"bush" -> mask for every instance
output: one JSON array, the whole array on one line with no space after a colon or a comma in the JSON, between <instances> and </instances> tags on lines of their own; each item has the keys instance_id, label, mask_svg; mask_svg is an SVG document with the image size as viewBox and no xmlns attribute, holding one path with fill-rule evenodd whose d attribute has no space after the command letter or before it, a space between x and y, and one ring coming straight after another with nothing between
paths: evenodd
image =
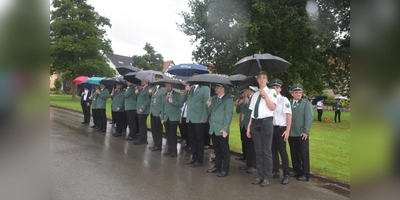
<instances>
[{"instance_id":1,"label":"bush","mask_svg":"<svg viewBox=\"0 0 400 200\"><path fill-rule=\"evenodd\" d=\"M61 89L62 84L57 78L54 82L55 89L58 91Z\"/></svg>"}]
</instances>

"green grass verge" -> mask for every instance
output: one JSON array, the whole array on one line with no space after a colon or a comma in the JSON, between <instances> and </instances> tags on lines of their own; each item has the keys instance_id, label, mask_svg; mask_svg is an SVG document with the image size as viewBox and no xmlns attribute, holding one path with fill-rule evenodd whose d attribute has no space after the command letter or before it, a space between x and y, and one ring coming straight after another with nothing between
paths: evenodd
<instances>
[{"instance_id":1,"label":"green grass verge","mask_svg":"<svg viewBox=\"0 0 400 200\"><path fill-rule=\"evenodd\" d=\"M343 112L341 118L341 123L333 123L334 112L330 111L324 111L323 118L330 118L330 122L318 122L316 119L317 114L315 110L314 115L315 119L311 130L310 139L310 153L311 171L318 174L328 177L347 182L350 182L350 112ZM78 96L76 101L71 101L71 95L50 95L50 105L54 105L69 108L74 110L81 111L80 101ZM234 113L230 129L231 134L229 139L231 150L241 152L240 130L238 125L239 115L234 112ZM111 118L111 109L107 108L107 117ZM107 105L112 105L111 104L111 99L108 99ZM148 126L150 125L150 121L148 118ZM288 151L289 153L289 145L287 145Z\"/></svg>"}]
</instances>

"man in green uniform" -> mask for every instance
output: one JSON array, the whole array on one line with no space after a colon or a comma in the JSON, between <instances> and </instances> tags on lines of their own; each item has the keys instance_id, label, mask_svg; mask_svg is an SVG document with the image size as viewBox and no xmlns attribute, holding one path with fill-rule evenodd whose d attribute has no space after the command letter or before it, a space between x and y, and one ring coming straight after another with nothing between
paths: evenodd
<instances>
[{"instance_id":1,"label":"man in green uniform","mask_svg":"<svg viewBox=\"0 0 400 200\"><path fill-rule=\"evenodd\" d=\"M108 89L106 88L104 84L100 84L100 89L98 90L96 90L96 92L98 95L98 96L97 100L96 100L99 117L100 127L99 132L106 132L107 125L106 110L106 104L109 93Z\"/></svg>"},{"instance_id":2,"label":"man in green uniform","mask_svg":"<svg viewBox=\"0 0 400 200\"><path fill-rule=\"evenodd\" d=\"M208 112L209 116L209 125L210 123L209 133L211 136L216 156L215 159L215 164L213 168L207 170L208 173L212 173L219 172L217 177L224 177L229 174L230 160L229 138L230 126L232 120L233 110L233 101L229 94L226 94L226 91L229 90L229 86L222 84L217 84L215 88L216 95L211 99L207 101Z\"/></svg>"},{"instance_id":3,"label":"man in green uniform","mask_svg":"<svg viewBox=\"0 0 400 200\"><path fill-rule=\"evenodd\" d=\"M147 137L147 126L146 121L147 123L147 118L150 112L150 102L149 89L148 82L146 82L142 81L141 84L135 92L137 95L137 104L136 108L138 113L139 123L139 139L133 144L137 145L148 144Z\"/></svg>"},{"instance_id":4,"label":"man in green uniform","mask_svg":"<svg viewBox=\"0 0 400 200\"><path fill-rule=\"evenodd\" d=\"M99 117L98 113L97 104L97 99L98 95L96 91L99 90L99 86L97 85L95 86L95 90L93 90L91 96L88 98L91 99L92 107L92 113L93 123L94 123L92 127L91 125L91 128L100 129Z\"/></svg>"},{"instance_id":5,"label":"man in green uniform","mask_svg":"<svg viewBox=\"0 0 400 200\"><path fill-rule=\"evenodd\" d=\"M116 137L122 136L123 123L124 107L124 94L125 92L122 87L123 86L122 83L117 82L116 84L116 88L113 93L112 107L112 111L114 112L115 117L116 129L116 133L114 134L112 134Z\"/></svg>"},{"instance_id":6,"label":"man in green uniform","mask_svg":"<svg viewBox=\"0 0 400 200\"><path fill-rule=\"evenodd\" d=\"M148 148L151 150L154 151L159 151L161 150L162 142L162 126L160 117L161 113L162 96L166 93L166 89L165 88L160 86L161 85L156 85L151 89L150 88L149 93L151 96L150 106L151 120L151 129L153 140L153 146ZM159 80L163 78L163 77L159 75L155 75L155 80Z\"/></svg>"},{"instance_id":7,"label":"man in green uniform","mask_svg":"<svg viewBox=\"0 0 400 200\"><path fill-rule=\"evenodd\" d=\"M180 92L175 92L171 83L165 83L166 93L161 97L162 102L161 111L161 122L165 127L166 131L168 150L162 154L165 155L169 155L172 157L177 157L177 127L179 122L181 110L183 104Z\"/></svg>"},{"instance_id":8,"label":"man in green uniform","mask_svg":"<svg viewBox=\"0 0 400 200\"><path fill-rule=\"evenodd\" d=\"M138 124L136 123L137 117L137 112L136 108L137 102L137 96L135 92L136 89L134 84L130 82L127 81L127 86L128 84L127 90L126 88L124 96L125 100L125 104L124 106L125 108L127 121L129 128L129 133L127 138L125 139L129 140L133 140L138 138L137 132Z\"/></svg>"},{"instance_id":9,"label":"man in green uniform","mask_svg":"<svg viewBox=\"0 0 400 200\"><path fill-rule=\"evenodd\" d=\"M312 108L310 102L302 98L303 86L300 84L295 84L290 88L293 99L291 103L292 107L292 123L288 140L289 142L292 163L295 173L290 176L295 177L300 181L308 181L310 173L309 148L309 137L310 131L313 121L313 113Z\"/></svg>"}]
</instances>

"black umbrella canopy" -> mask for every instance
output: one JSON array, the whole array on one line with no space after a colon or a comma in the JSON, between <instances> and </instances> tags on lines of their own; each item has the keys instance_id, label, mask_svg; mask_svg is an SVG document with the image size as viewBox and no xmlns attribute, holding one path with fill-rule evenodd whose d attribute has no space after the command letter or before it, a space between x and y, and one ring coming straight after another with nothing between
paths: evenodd
<instances>
[{"instance_id":1,"label":"black umbrella canopy","mask_svg":"<svg viewBox=\"0 0 400 200\"><path fill-rule=\"evenodd\" d=\"M172 83L172 84L174 88L182 90L185 89L186 83L183 82L178 80L167 78L163 79L161 79L153 82L153 84L158 84L162 86L166 85L164 84L167 83Z\"/></svg>"},{"instance_id":2,"label":"black umbrella canopy","mask_svg":"<svg viewBox=\"0 0 400 200\"><path fill-rule=\"evenodd\" d=\"M255 55L245 57L238 61L234 66L234 73L237 74L242 74L248 76L254 76L258 75L260 71L266 71L268 75L276 74L279 73L283 72L287 70L290 64L289 62L277 56L275 56L271 54L265 53L267 54L253 54Z\"/></svg>"},{"instance_id":3,"label":"black umbrella canopy","mask_svg":"<svg viewBox=\"0 0 400 200\"><path fill-rule=\"evenodd\" d=\"M148 70L140 70L140 71L136 73L135 77L140 80L143 81L150 83L153 83L155 80L155 75L159 75L163 77L163 78L167 78L167 76L161 72L160 71Z\"/></svg>"},{"instance_id":4,"label":"black umbrella canopy","mask_svg":"<svg viewBox=\"0 0 400 200\"><path fill-rule=\"evenodd\" d=\"M122 83L124 87L126 86L125 82L122 77L112 77L108 78L105 78L100 81L100 83L104 85L108 88L112 87L116 87L115 86L117 82L119 83Z\"/></svg>"},{"instance_id":5,"label":"black umbrella canopy","mask_svg":"<svg viewBox=\"0 0 400 200\"><path fill-rule=\"evenodd\" d=\"M126 74L123 77L123 79L134 84L141 84L141 80L140 80L135 77L137 72L130 72Z\"/></svg>"},{"instance_id":6,"label":"black umbrella canopy","mask_svg":"<svg viewBox=\"0 0 400 200\"><path fill-rule=\"evenodd\" d=\"M130 72L135 72L140 71L140 69L136 67L129 65L125 66L122 66L116 67L116 71L117 70L119 74L124 76L126 74Z\"/></svg>"},{"instance_id":7,"label":"black umbrella canopy","mask_svg":"<svg viewBox=\"0 0 400 200\"><path fill-rule=\"evenodd\" d=\"M228 77L229 81L235 86L240 86L244 84L247 84L251 86L258 86L258 84L257 80L255 76L247 76L240 74L236 74Z\"/></svg>"},{"instance_id":8,"label":"black umbrella canopy","mask_svg":"<svg viewBox=\"0 0 400 200\"><path fill-rule=\"evenodd\" d=\"M318 101L322 100L326 100L327 98L327 96L318 96L313 99L312 100L312 105L316 105Z\"/></svg>"},{"instance_id":9,"label":"black umbrella canopy","mask_svg":"<svg viewBox=\"0 0 400 200\"><path fill-rule=\"evenodd\" d=\"M187 82L192 84L196 83L198 84L210 86L208 85L214 85L218 83L225 84L229 86L233 86L233 85L229 80L227 75L211 74L199 74L201 75L196 75L191 77Z\"/></svg>"}]
</instances>

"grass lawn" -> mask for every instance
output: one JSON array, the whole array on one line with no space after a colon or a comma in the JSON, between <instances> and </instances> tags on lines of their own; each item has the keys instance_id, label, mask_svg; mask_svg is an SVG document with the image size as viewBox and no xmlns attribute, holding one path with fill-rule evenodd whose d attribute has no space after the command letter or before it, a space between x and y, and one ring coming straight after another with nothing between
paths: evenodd
<instances>
[{"instance_id":1,"label":"grass lawn","mask_svg":"<svg viewBox=\"0 0 400 200\"><path fill-rule=\"evenodd\" d=\"M316 120L317 116L316 110L314 113L314 122L311 130L310 139L310 153L311 171L318 174L350 183L350 112L342 112L341 119L341 123L333 123L334 111L324 111L322 118L330 118L330 122L319 122ZM50 95L50 105L54 105L69 108L74 110L81 111L80 100L78 96L76 101L71 101L71 95ZM234 113L230 129L231 133L229 140L230 140L230 149L241 153L241 144L239 127L238 124L239 116L234 110ZM111 119L111 99L108 99L107 106L107 117ZM150 125L150 121L148 117L148 126ZM289 145L286 146L289 153Z\"/></svg>"}]
</instances>

